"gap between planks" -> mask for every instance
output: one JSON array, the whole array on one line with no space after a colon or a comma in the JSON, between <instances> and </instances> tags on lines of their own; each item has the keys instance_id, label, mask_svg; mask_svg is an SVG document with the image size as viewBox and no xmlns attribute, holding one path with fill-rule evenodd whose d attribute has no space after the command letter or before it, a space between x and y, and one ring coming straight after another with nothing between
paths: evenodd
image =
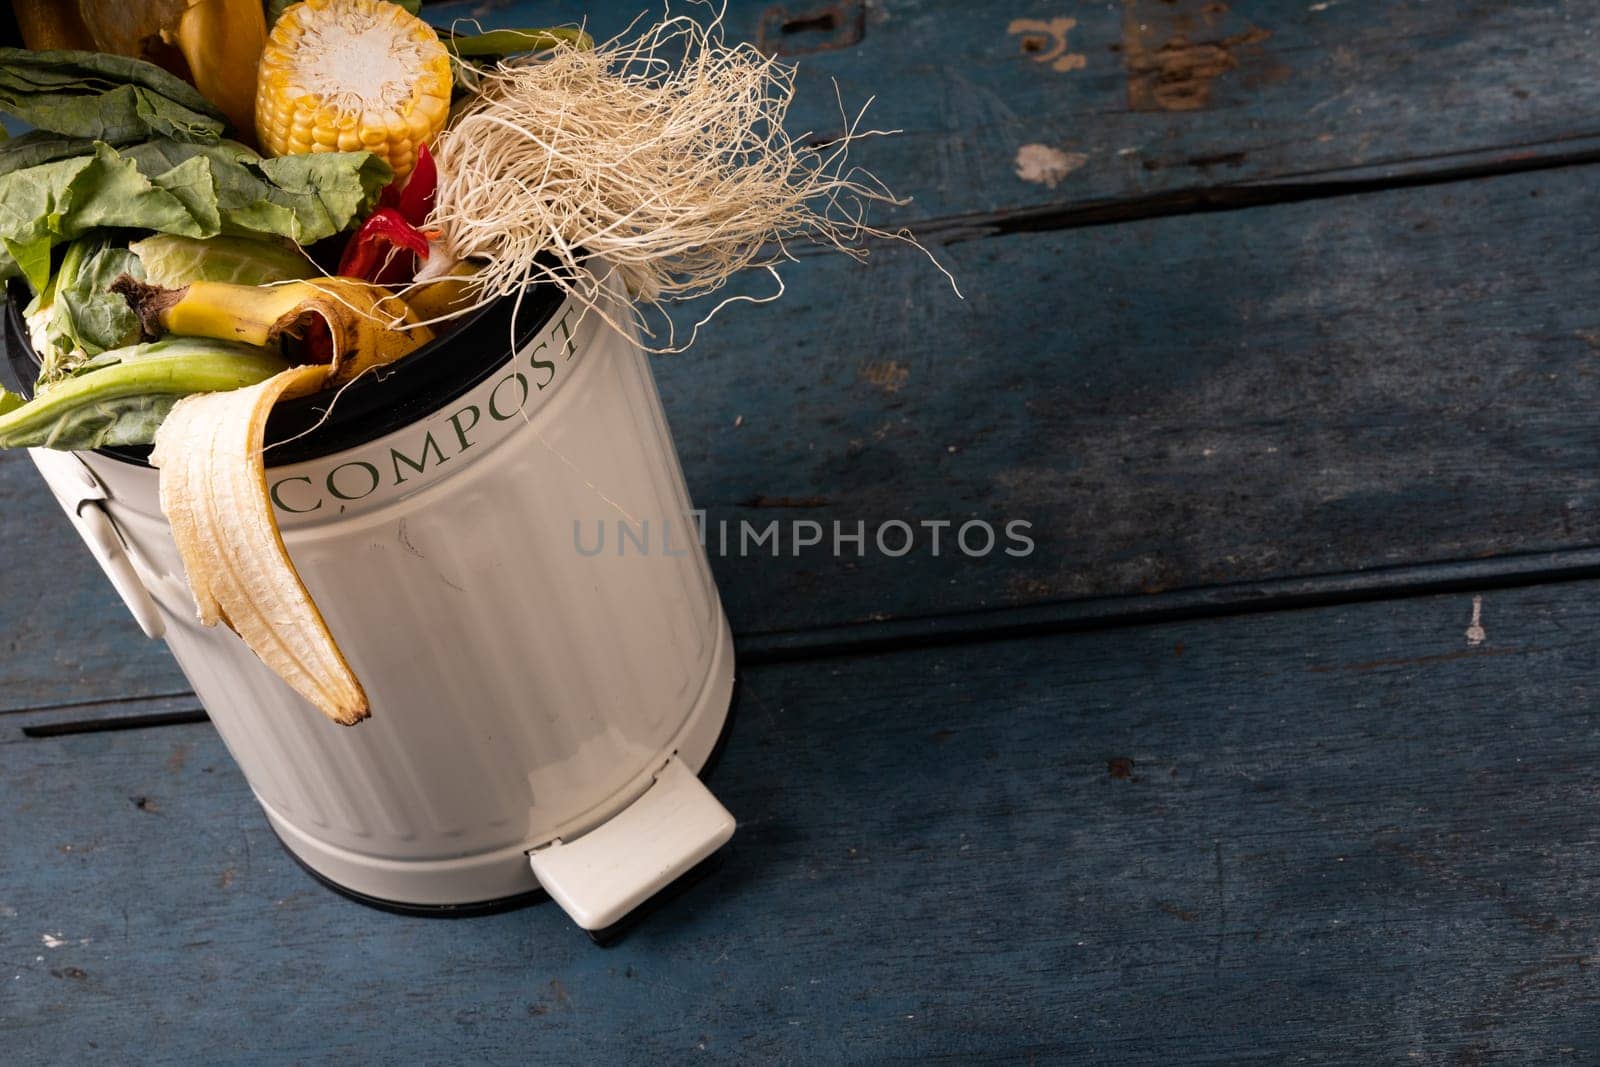
<instances>
[{"instance_id":1,"label":"gap between planks","mask_svg":"<svg viewBox=\"0 0 1600 1067\"><path fill-rule=\"evenodd\" d=\"M908 652L927 648L1333 606L1451 593L1581 582L1600 578L1600 547L1462 561L1377 568L1364 571L1177 590L1147 595L1110 597L839 625L804 630L763 632L735 637L738 667ZM4 716L99 709L104 713L54 719L21 726L21 736L34 739L205 722L209 718L198 704L152 712L114 713L128 706L159 701L180 705L194 700L192 693L174 693L107 701L11 709Z\"/></svg>"},{"instance_id":2,"label":"gap between planks","mask_svg":"<svg viewBox=\"0 0 1600 1067\"><path fill-rule=\"evenodd\" d=\"M735 642L740 666L851 656L1062 633L1095 631L1171 622L1336 606L1442 594L1582 582L1600 578L1600 547L1508 555L1482 559L1373 568L1367 570L1172 590L1159 593L1049 602L1035 605L746 635Z\"/></svg>"},{"instance_id":3,"label":"gap between planks","mask_svg":"<svg viewBox=\"0 0 1600 1067\"><path fill-rule=\"evenodd\" d=\"M939 216L910 223L904 228L926 244L941 246L1020 233L1039 233L1108 226L1152 219L1237 211L1455 183L1600 163L1600 135L1582 135L1553 141L1501 146L1426 157L1414 157L1357 167L1317 171L1141 195L1067 204L1043 205L961 215ZM832 246L809 242L788 249L797 255L817 255L833 251ZM861 240L861 247L878 246L896 238L878 237ZM1430 169L1415 170L1422 163Z\"/></svg>"}]
</instances>

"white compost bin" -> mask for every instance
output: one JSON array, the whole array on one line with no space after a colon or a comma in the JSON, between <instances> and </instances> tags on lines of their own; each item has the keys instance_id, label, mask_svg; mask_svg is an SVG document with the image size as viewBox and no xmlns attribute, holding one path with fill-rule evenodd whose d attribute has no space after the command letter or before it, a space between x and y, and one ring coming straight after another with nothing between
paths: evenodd
<instances>
[{"instance_id":1,"label":"white compost bin","mask_svg":"<svg viewBox=\"0 0 1600 1067\"><path fill-rule=\"evenodd\" d=\"M345 393L321 428L267 451L269 485L288 552L371 700L372 718L352 728L333 724L276 677L226 627L200 627L170 530L159 509L157 472L126 453L33 451L34 460L147 634L164 637L284 845L325 881L378 904L452 908L503 902L545 889L586 930L607 927L728 841L735 822L696 777L723 729L734 682L733 646L653 379L637 340L556 293L524 300L513 339L509 300ZM269 440L289 438L321 418L327 397L291 402L269 428ZM626 311L613 302L609 318L625 323Z\"/></svg>"}]
</instances>

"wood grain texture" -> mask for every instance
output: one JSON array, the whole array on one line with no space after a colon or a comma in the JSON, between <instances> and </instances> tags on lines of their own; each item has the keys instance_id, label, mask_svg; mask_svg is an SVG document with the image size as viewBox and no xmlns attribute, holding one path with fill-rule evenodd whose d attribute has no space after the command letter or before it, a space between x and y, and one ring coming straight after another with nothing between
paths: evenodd
<instances>
[{"instance_id":1,"label":"wood grain texture","mask_svg":"<svg viewBox=\"0 0 1600 1067\"><path fill-rule=\"evenodd\" d=\"M0 559L4 564L4 594L0 605L0 711L187 691L188 685L163 643L146 640L23 451L0 450Z\"/></svg>"},{"instance_id":2,"label":"wood grain texture","mask_svg":"<svg viewBox=\"0 0 1600 1067\"><path fill-rule=\"evenodd\" d=\"M887 251L866 267L814 256L791 269L789 295L771 308L730 307L693 356L655 362L694 496L715 523L804 517L825 522L1028 519L1037 547L1031 556L932 554L928 537L905 558L803 552L798 560L724 555L715 566L736 627L742 633L1227 585L1580 547L1600 536L1592 415L1600 401L1594 367L1600 317L1584 294L1600 281L1585 254L1563 251L1568 222L1596 210L1591 171L1582 168L1332 201L960 244L947 250L970 297L951 301L913 253ZM746 331L786 339L782 359L767 352ZM753 506L774 501L810 502L803 510Z\"/></svg>"},{"instance_id":3,"label":"wood grain texture","mask_svg":"<svg viewBox=\"0 0 1600 1067\"><path fill-rule=\"evenodd\" d=\"M925 0L734 2L727 6L728 36L786 50L800 71L792 125L829 139L843 129L834 84L851 112L872 97L869 126L904 131L900 136L862 143L858 159L914 203L882 216L934 231L1016 225L1018 217L1067 218L1117 202L1150 201L1169 211L1212 199L1219 190L1238 198L1266 195L1263 186L1358 180L1376 170L1393 177L1600 158L1600 112L1591 57L1596 12L1565 0L1453 3L1341 0L1285 4L1262 0L1132 0L1086 3L1039 0L971 5ZM436 25L471 16L489 27L587 20L598 36L614 34L648 6L635 3L535 2L496 3L464 0L427 7ZM1058 154L1054 167L1029 166L1018 155L1027 146ZM854 20L862 12L859 42L833 48L850 35L820 27Z\"/></svg>"},{"instance_id":4,"label":"wood grain texture","mask_svg":"<svg viewBox=\"0 0 1600 1067\"><path fill-rule=\"evenodd\" d=\"M1591 1062L1600 1055L1595 958L1600 728L1592 703L1596 584L1485 593L1480 644L1467 639L1473 599L1468 594L747 670L732 735L710 784L742 822L723 867L608 950L594 948L549 904L482 920L403 919L362 909L317 886L285 857L208 726L180 727L36 740L0 719L0 776L6 784L0 848L8 875L0 892L0 1026L11 1063L54 1062L109 1051L138 1062L528 1062L832 1062L1329 1063Z\"/></svg>"},{"instance_id":5,"label":"wood grain texture","mask_svg":"<svg viewBox=\"0 0 1600 1067\"><path fill-rule=\"evenodd\" d=\"M746 635L1221 586L1250 590L1252 583L1593 546L1600 537L1600 480L1594 460L1600 269L1572 240L1572 221L1600 212L1588 167L1335 200L956 244L947 253L969 296L958 302L914 252L883 248L865 268L842 257L807 256L788 270L789 294L772 306L726 308L691 354L653 361L693 495L715 533L727 522L733 539L713 565L736 632ZM12 558L51 563L16 568L0 624L14 646L0 707L149 695L183 688L159 650L140 639L18 455L0 457ZM1031 522L1032 555L968 557L952 545L956 526L971 520ZM789 536L797 519L869 530L867 554L834 556L828 541L794 555ZM892 558L871 545L871 532L892 521L950 521L936 558L926 528L910 554ZM739 523L782 524L779 559L769 546L739 556Z\"/></svg>"}]
</instances>

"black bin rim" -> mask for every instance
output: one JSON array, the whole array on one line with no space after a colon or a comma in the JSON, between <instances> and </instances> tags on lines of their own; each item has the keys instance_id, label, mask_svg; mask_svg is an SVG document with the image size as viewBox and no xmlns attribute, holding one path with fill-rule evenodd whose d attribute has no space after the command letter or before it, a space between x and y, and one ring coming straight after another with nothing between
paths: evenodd
<instances>
[{"instance_id":1,"label":"black bin rim","mask_svg":"<svg viewBox=\"0 0 1600 1067\"><path fill-rule=\"evenodd\" d=\"M447 332L392 363L365 374L337 391L330 389L277 404L268 419L266 437L268 467L281 467L318 459L364 445L417 422L474 389L523 349L553 318L567 296L558 286L543 282L526 288L520 301L514 296L503 297L453 323ZM15 278L7 285L4 329L6 360L14 385L24 397L31 397L41 363L31 344L21 310L31 297L26 284ZM109 446L95 450L97 455L148 468L149 446Z\"/></svg>"}]
</instances>

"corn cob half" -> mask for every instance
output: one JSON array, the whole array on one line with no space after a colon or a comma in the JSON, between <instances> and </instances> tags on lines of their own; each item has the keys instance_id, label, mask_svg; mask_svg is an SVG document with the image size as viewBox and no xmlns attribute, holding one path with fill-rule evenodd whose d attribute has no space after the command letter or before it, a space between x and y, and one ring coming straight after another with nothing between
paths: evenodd
<instances>
[{"instance_id":1,"label":"corn cob half","mask_svg":"<svg viewBox=\"0 0 1600 1067\"><path fill-rule=\"evenodd\" d=\"M274 24L260 61L254 119L261 149L271 155L367 150L386 159L400 180L415 166L417 145L430 142L441 131L448 114L452 86L449 55L431 27L395 4L378 0L305 0L288 8Z\"/></svg>"}]
</instances>

